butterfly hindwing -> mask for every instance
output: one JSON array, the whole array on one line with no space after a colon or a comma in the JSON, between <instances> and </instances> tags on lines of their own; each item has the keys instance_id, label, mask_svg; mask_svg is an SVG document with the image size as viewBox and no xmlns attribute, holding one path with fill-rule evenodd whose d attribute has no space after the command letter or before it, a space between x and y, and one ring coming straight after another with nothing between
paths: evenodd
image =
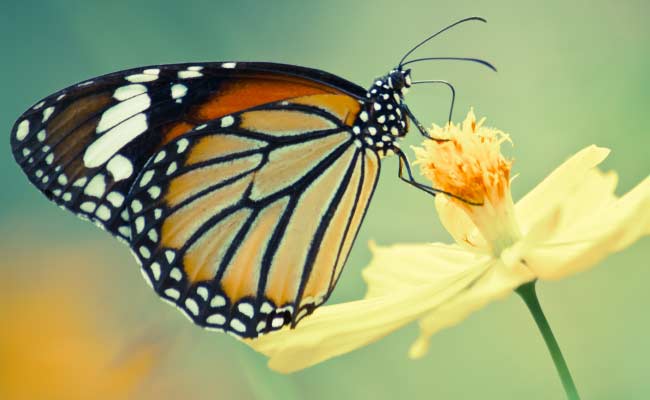
<instances>
[{"instance_id":1,"label":"butterfly hindwing","mask_svg":"<svg viewBox=\"0 0 650 400\"><path fill-rule=\"evenodd\" d=\"M352 116L360 110L358 101L344 95L314 94L264 105L227 115L201 125L163 146L146 164L129 194L129 208L132 236L132 249L142 264L143 272L159 295L182 309L195 323L210 328L228 331L243 337L253 337L297 321L323 303L333 288L353 242L371 196L379 173L378 157L372 150L355 145L356 137L350 126Z\"/></svg>"}]
</instances>

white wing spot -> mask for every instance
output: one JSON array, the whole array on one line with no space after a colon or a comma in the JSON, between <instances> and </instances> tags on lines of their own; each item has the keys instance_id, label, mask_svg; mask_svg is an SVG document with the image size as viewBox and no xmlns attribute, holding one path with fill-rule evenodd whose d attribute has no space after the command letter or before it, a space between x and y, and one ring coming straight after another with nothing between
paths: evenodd
<instances>
[{"instance_id":1,"label":"white wing spot","mask_svg":"<svg viewBox=\"0 0 650 400\"><path fill-rule=\"evenodd\" d=\"M249 318L253 318L254 314L254 309L252 305L248 303L241 303L238 305L238 309L241 313Z\"/></svg>"},{"instance_id":2,"label":"white wing spot","mask_svg":"<svg viewBox=\"0 0 650 400\"><path fill-rule=\"evenodd\" d=\"M272 312L273 310L273 308L271 304L267 302L264 302L261 307L260 310L261 313L268 314Z\"/></svg>"},{"instance_id":3,"label":"white wing spot","mask_svg":"<svg viewBox=\"0 0 650 400\"><path fill-rule=\"evenodd\" d=\"M58 184L62 186L67 184L68 182L68 177L64 174L60 174L58 178L56 180L60 183Z\"/></svg>"},{"instance_id":4,"label":"white wing spot","mask_svg":"<svg viewBox=\"0 0 650 400\"><path fill-rule=\"evenodd\" d=\"M41 169L37 169L35 172L35 176L38 178L41 178L43 175L43 171Z\"/></svg>"},{"instance_id":5,"label":"white wing spot","mask_svg":"<svg viewBox=\"0 0 650 400\"><path fill-rule=\"evenodd\" d=\"M132 201L131 206L132 210L136 213L140 212L142 209L142 205L140 201L136 199Z\"/></svg>"},{"instance_id":6,"label":"white wing spot","mask_svg":"<svg viewBox=\"0 0 650 400\"><path fill-rule=\"evenodd\" d=\"M177 142L177 152L180 153L184 152L188 146L189 145L189 141L187 139L183 138Z\"/></svg>"},{"instance_id":7,"label":"white wing spot","mask_svg":"<svg viewBox=\"0 0 650 400\"><path fill-rule=\"evenodd\" d=\"M46 164L51 165L54 159L54 155L53 153L49 153L46 157L45 160Z\"/></svg>"},{"instance_id":8,"label":"white wing spot","mask_svg":"<svg viewBox=\"0 0 650 400\"><path fill-rule=\"evenodd\" d=\"M163 150L161 150L156 156L154 159L154 163L157 163L161 161L165 158L166 154L167 153Z\"/></svg>"},{"instance_id":9,"label":"white wing spot","mask_svg":"<svg viewBox=\"0 0 650 400\"><path fill-rule=\"evenodd\" d=\"M191 66L187 68L187 70L192 71L199 71L203 70L204 67L202 66Z\"/></svg>"},{"instance_id":10,"label":"white wing spot","mask_svg":"<svg viewBox=\"0 0 650 400\"><path fill-rule=\"evenodd\" d=\"M67 192L63 194L62 198L65 202L69 202L71 200L72 196L73 195L69 192Z\"/></svg>"},{"instance_id":11,"label":"white wing spot","mask_svg":"<svg viewBox=\"0 0 650 400\"><path fill-rule=\"evenodd\" d=\"M151 255L150 251L144 246L141 246L139 249L139 251L142 257L146 259L148 259Z\"/></svg>"},{"instance_id":12,"label":"white wing spot","mask_svg":"<svg viewBox=\"0 0 650 400\"><path fill-rule=\"evenodd\" d=\"M172 288L169 288L164 291L164 293L169 297L177 300L180 296L180 292L176 289Z\"/></svg>"},{"instance_id":13,"label":"white wing spot","mask_svg":"<svg viewBox=\"0 0 650 400\"><path fill-rule=\"evenodd\" d=\"M126 77L125 79L133 83L137 83L153 81L158 79L158 75L150 74L145 74L147 73L143 74L134 74Z\"/></svg>"},{"instance_id":14,"label":"white wing spot","mask_svg":"<svg viewBox=\"0 0 650 400\"><path fill-rule=\"evenodd\" d=\"M40 102L33 107L33 110L37 110L41 108L45 103L45 101L42 101Z\"/></svg>"},{"instance_id":15,"label":"white wing spot","mask_svg":"<svg viewBox=\"0 0 650 400\"><path fill-rule=\"evenodd\" d=\"M182 278L182 272L177 268L173 268L170 273L169 276L173 279L177 281L180 281Z\"/></svg>"},{"instance_id":16,"label":"white wing spot","mask_svg":"<svg viewBox=\"0 0 650 400\"><path fill-rule=\"evenodd\" d=\"M148 192L152 199L154 199L158 198L161 192L161 190L159 186L153 186L148 189Z\"/></svg>"},{"instance_id":17,"label":"white wing spot","mask_svg":"<svg viewBox=\"0 0 650 400\"><path fill-rule=\"evenodd\" d=\"M207 288L201 286L199 287L198 287L196 291L199 296L206 302L209 294Z\"/></svg>"},{"instance_id":18,"label":"white wing spot","mask_svg":"<svg viewBox=\"0 0 650 400\"><path fill-rule=\"evenodd\" d=\"M177 99L181 98L185 96L188 90L187 86L186 86L182 84L173 84L171 88L171 95L173 99Z\"/></svg>"},{"instance_id":19,"label":"white wing spot","mask_svg":"<svg viewBox=\"0 0 650 400\"><path fill-rule=\"evenodd\" d=\"M21 141L26 137L29 132L29 126L30 124L28 120L22 120L18 125L16 132L16 139L20 141Z\"/></svg>"},{"instance_id":20,"label":"white wing spot","mask_svg":"<svg viewBox=\"0 0 650 400\"><path fill-rule=\"evenodd\" d=\"M45 130L42 130L37 133L37 139L41 142L43 142L45 140L46 134Z\"/></svg>"},{"instance_id":21,"label":"white wing spot","mask_svg":"<svg viewBox=\"0 0 650 400\"><path fill-rule=\"evenodd\" d=\"M142 176L142 177L140 181L139 186L142 187L146 186L151 180L153 178L154 172L153 170L147 170Z\"/></svg>"},{"instance_id":22,"label":"white wing spot","mask_svg":"<svg viewBox=\"0 0 650 400\"><path fill-rule=\"evenodd\" d=\"M97 217L105 221L109 220L111 216L111 213L109 208L102 204L97 209L96 213Z\"/></svg>"},{"instance_id":23,"label":"white wing spot","mask_svg":"<svg viewBox=\"0 0 650 400\"><path fill-rule=\"evenodd\" d=\"M198 304L197 304L195 300L191 298L187 298L185 301L185 305L187 309L192 315L197 316L199 312Z\"/></svg>"},{"instance_id":24,"label":"white wing spot","mask_svg":"<svg viewBox=\"0 0 650 400\"><path fill-rule=\"evenodd\" d=\"M195 78L203 76L202 72L191 70L184 70L178 72L178 78L181 79L186 79Z\"/></svg>"},{"instance_id":25,"label":"white wing spot","mask_svg":"<svg viewBox=\"0 0 650 400\"><path fill-rule=\"evenodd\" d=\"M272 321L272 327L277 328L282 327L284 323L284 318L282 317L274 317Z\"/></svg>"},{"instance_id":26,"label":"white wing spot","mask_svg":"<svg viewBox=\"0 0 650 400\"><path fill-rule=\"evenodd\" d=\"M246 331L246 327L242 322L235 318L233 318L230 322L230 326L234 329L239 332L244 332Z\"/></svg>"},{"instance_id":27,"label":"white wing spot","mask_svg":"<svg viewBox=\"0 0 650 400\"><path fill-rule=\"evenodd\" d=\"M136 218L135 223L136 233L141 233L144 228L145 222L145 220L143 216L139 216L141 217Z\"/></svg>"},{"instance_id":28,"label":"white wing spot","mask_svg":"<svg viewBox=\"0 0 650 400\"><path fill-rule=\"evenodd\" d=\"M96 208L96 204L95 202L87 201L88 202L84 202L80 205L80 209L85 212L90 213L94 212L95 208Z\"/></svg>"},{"instance_id":29,"label":"white wing spot","mask_svg":"<svg viewBox=\"0 0 650 400\"><path fill-rule=\"evenodd\" d=\"M24 157L27 157L31 152L32 151L28 148L23 148L22 153Z\"/></svg>"},{"instance_id":30,"label":"white wing spot","mask_svg":"<svg viewBox=\"0 0 650 400\"><path fill-rule=\"evenodd\" d=\"M84 176L76 180L73 184L73 186L78 187L82 187L86 184L87 180L87 177Z\"/></svg>"},{"instance_id":31,"label":"white wing spot","mask_svg":"<svg viewBox=\"0 0 650 400\"><path fill-rule=\"evenodd\" d=\"M234 122L234 118L231 116L226 116L221 119L221 127L227 127L231 126Z\"/></svg>"},{"instance_id":32,"label":"white wing spot","mask_svg":"<svg viewBox=\"0 0 650 400\"><path fill-rule=\"evenodd\" d=\"M225 62L227 63L222 63L221 67L227 69L232 69L236 67L236 63L234 62Z\"/></svg>"},{"instance_id":33,"label":"white wing spot","mask_svg":"<svg viewBox=\"0 0 650 400\"><path fill-rule=\"evenodd\" d=\"M151 264L150 268L154 277L155 281L159 280L161 274L161 270L160 265L156 262L155 262Z\"/></svg>"},{"instance_id":34,"label":"white wing spot","mask_svg":"<svg viewBox=\"0 0 650 400\"><path fill-rule=\"evenodd\" d=\"M171 250L166 250L165 252L165 256L169 264L170 262L170 264L174 261L175 257L175 253Z\"/></svg>"},{"instance_id":35,"label":"white wing spot","mask_svg":"<svg viewBox=\"0 0 650 400\"><path fill-rule=\"evenodd\" d=\"M131 234L131 230L130 227L126 226L121 226L118 228L118 232L122 234L125 237L130 238Z\"/></svg>"},{"instance_id":36,"label":"white wing spot","mask_svg":"<svg viewBox=\"0 0 650 400\"><path fill-rule=\"evenodd\" d=\"M114 191L109 193L106 197L107 200L116 208L117 208L121 207L124 201L124 196L119 192Z\"/></svg>"},{"instance_id":37,"label":"white wing spot","mask_svg":"<svg viewBox=\"0 0 650 400\"><path fill-rule=\"evenodd\" d=\"M132 116L148 109L151 104L151 100L148 94L141 94L139 95L120 102L107 109L102 115L96 129L98 133L103 132L111 128Z\"/></svg>"},{"instance_id":38,"label":"white wing spot","mask_svg":"<svg viewBox=\"0 0 650 400\"><path fill-rule=\"evenodd\" d=\"M157 242L158 240L158 236L157 231L153 228L148 231L148 235L149 239L153 242Z\"/></svg>"},{"instance_id":39,"label":"white wing spot","mask_svg":"<svg viewBox=\"0 0 650 400\"><path fill-rule=\"evenodd\" d=\"M46 108L43 112L43 117L42 122L46 122L50 117L54 111L55 108L53 106Z\"/></svg>"},{"instance_id":40,"label":"white wing spot","mask_svg":"<svg viewBox=\"0 0 650 400\"><path fill-rule=\"evenodd\" d=\"M169 175L173 174L177 169L177 164L174 160L174 162L170 163L169 167L167 169L166 174Z\"/></svg>"},{"instance_id":41,"label":"white wing spot","mask_svg":"<svg viewBox=\"0 0 650 400\"><path fill-rule=\"evenodd\" d=\"M139 84L130 84L132 85L127 85L119 87L114 92L113 97L119 101L123 101L139 95L147 92L146 86Z\"/></svg>"},{"instance_id":42,"label":"white wing spot","mask_svg":"<svg viewBox=\"0 0 650 400\"><path fill-rule=\"evenodd\" d=\"M108 132L101 136L88 147L83 156L83 162L87 168L93 168L102 165L118 151L142 133L146 131L148 127L146 115L141 112L109 130Z\"/></svg>"},{"instance_id":43,"label":"white wing spot","mask_svg":"<svg viewBox=\"0 0 650 400\"><path fill-rule=\"evenodd\" d=\"M264 321L260 321L257 325L256 329L258 333L259 332L260 332L266 328L266 322Z\"/></svg>"},{"instance_id":44,"label":"white wing spot","mask_svg":"<svg viewBox=\"0 0 650 400\"><path fill-rule=\"evenodd\" d=\"M206 320L206 322L211 324L222 325L226 320L226 318L221 314L211 314Z\"/></svg>"},{"instance_id":45,"label":"white wing spot","mask_svg":"<svg viewBox=\"0 0 650 400\"><path fill-rule=\"evenodd\" d=\"M157 221L162 215L162 209L157 208L155 209L154 210L154 217Z\"/></svg>"},{"instance_id":46,"label":"white wing spot","mask_svg":"<svg viewBox=\"0 0 650 400\"><path fill-rule=\"evenodd\" d=\"M103 196L105 191L106 187L105 179L103 174L98 174L92 178L86 187L85 186L84 192L86 195L93 196L99 198Z\"/></svg>"},{"instance_id":47,"label":"white wing spot","mask_svg":"<svg viewBox=\"0 0 650 400\"><path fill-rule=\"evenodd\" d=\"M226 301L224 297L220 295L215 295L212 299L210 303L210 306L215 308L223 306L226 304Z\"/></svg>"},{"instance_id":48,"label":"white wing spot","mask_svg":"<svg viewBox=\"0 0 650 400\"><path fill-rule=\"evenodd\" d=\"M364 112L361 112L359 116L362 121L364 122L368 121L368 116L367 112L363 111Z\"/></svg>"}]
</instances>

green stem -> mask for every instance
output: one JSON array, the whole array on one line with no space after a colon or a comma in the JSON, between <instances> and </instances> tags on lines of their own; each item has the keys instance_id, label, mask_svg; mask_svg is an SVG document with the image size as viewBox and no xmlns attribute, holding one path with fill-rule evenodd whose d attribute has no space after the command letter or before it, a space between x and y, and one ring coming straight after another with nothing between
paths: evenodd
<instances>
[{"instance_id":1,"label":"green stem","mask_svg":"<svg viewBox=\"0 0 650 400\"><path fill-rule=\"evenodd\" d=\"M538 300L535 288L536 280L519 287L516 291L526 304L536 323L543 337L561 380L568 399L571 400L579 400L580 398L566 362Z\"/></svg>"}]
</instances>

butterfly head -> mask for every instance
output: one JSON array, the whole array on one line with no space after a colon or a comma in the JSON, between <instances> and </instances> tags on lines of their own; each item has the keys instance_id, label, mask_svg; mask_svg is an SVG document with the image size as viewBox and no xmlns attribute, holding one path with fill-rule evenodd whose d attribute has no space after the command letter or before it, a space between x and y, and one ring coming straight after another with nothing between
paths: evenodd
<instances>
[{"instance_id":1,"label":"butterfly head","mask_svg":"<svg viewBox=\"0 0 650 400\"><path fill-rule=\"evenodd\" d=\"M409 69L404 70L400 68L398 68L391 71L386 77L387 82L388 86L403 97L411 86L412 83L411 78L411 70Z\"/></svg>"}]
</instances>

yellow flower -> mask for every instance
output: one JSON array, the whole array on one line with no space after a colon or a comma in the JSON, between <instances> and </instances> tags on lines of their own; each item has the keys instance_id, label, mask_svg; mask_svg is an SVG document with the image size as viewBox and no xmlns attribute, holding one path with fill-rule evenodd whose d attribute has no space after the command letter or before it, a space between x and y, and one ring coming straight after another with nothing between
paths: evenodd
<instances>
[{"instance_id":1,"label":"yellow flower","mask_svg":"<svg viewBox=\"0 0 650 400\"><path fill-rule=\"evenodd\" d=\"M603 173L596 166L607 157L609 150L593 146L581 150L560 166L535 188L514 205L510 191L510 170L512 163L501 155L500 145L509 138L503 132L482 126L471 110L463 124L432 128L431 135L447 141L427 141L415 152L423 174L434 182L432 186L457 197L436 196L436 206L442 222L457 243L401 244L385 247L371 245L373 259L363 274L368 286L365 299L320 308L294 330L285 329L248 342L254 348L270 357L269 367L282 372L292 372L366 345L415 320L419 320L420 336L410 348L409 355L414 358L423 356L427 350L430 336L440 329L454 325L489 302L508 295L523 284L539 279L558 279L593 266L609 254L623 249L641 237L650 234L650 177L620 198L614 194L617 178L614 172Z\"/></svg>"}]
</instances>

